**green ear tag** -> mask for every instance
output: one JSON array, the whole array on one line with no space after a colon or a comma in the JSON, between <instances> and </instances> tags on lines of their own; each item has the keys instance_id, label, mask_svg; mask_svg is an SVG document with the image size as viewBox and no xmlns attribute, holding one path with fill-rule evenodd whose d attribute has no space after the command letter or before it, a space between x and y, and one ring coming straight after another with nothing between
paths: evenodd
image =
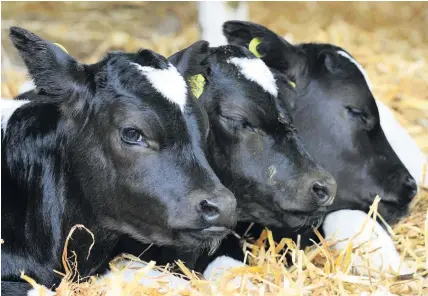
<instances>
[{"instance_id":1,"label":"green ear tag","mask_svg":"<svg viewBox=\"0 0 428 296\"><path fill-rule=\"evenodd\" d=\"M296 83L290 80L288 80L289 85L293 87L294 88L296 88Z\"/></svg>"},{"instance_id":2,"label":"green ear tag","mask_svg":"<svg viewBox=\"0 0 428 296\"><path fill-rule=\"evenodd\" d=\"M61 49L68 54L68 52L61 44L57 43L52 43L57 46Z\"/></svg>"},{"instance_id":3,"label":"green ear tag","mask_svg":"<svg viewBox=\"0 0 428 296\"><path fill-rule=\"evenodd\" d=\"M256 37L257 38L253 38L249 44L249 49L256 57L261 58L262 56L257 50L257 46L263 42L258 38Z\"/></svg>"},{"instance_id":4,"label":"green ear tag","mask_svg":"<svg viewBox=\"0 0 428 296\"><path fill-rule=\"evenodd\" d=\"M188 79L188 83L189 82L192 94L198 99L202 95L205 83L205 79L202 74L198 74L193 76L192 76Z\"/></svg>"}]
</instances>

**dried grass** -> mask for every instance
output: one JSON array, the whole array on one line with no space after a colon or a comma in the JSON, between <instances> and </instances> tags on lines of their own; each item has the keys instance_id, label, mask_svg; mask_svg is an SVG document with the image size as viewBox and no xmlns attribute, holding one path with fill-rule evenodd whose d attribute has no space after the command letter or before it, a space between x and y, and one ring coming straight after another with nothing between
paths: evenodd
<instances>
[{"instance_id":1,"label":"dried grass","mask_svg":"<svg viewBox=\"0 0 428 296\"><path fill-rule=\"evenodd\" d=\"M172 289L167 285L163 276L159 276L152 285L139 285L140 279L151 278L147 273L152 269L160 271L166 276L171 273L168 267L156 267L154 261L146 262L146 267L136 268L133 278L128 281L123 280L123 273L128 264L124 264L122 259L141 262L138 258L126 254L109 263L114 275L110 278L91 277L88 281L75 283L70 281L78 277L76 270L71 268L70 259L64 264L66 270L61 283L56 291L57 295L168 295L392 295L428 295L428 219L428 190L423 189L415 201L409 216L404 219L391 230L394 234L394 241L404 260L417 267L415 274L400 276L370 268L366 253L362 251L363 245L353 245L351 238L346 249L341 251L332 250L335 241L327 241L316 231L321 243L309 247L301 251L291 239L284 238L278 243L273 242L271 231L265 230L254 244L246 243L246 254L248 266L234 268L213 279L208 280L190 270L180 261L176 262L184 275L175 275L190 280L190 285ZM353 261L352 254L357 254L364 259L364 264L370 271L371 277L354 275L352 271ZM376 199L367 217L380 218L377 212L377 203L380 201ZM22 277L41 291L45 288L36 284L31 278ZM238 278L244 283L241 287L231 284L232 280ZM285 258L286 253L292 257L292 264L288 267ZM62 258L68 258L66 248ZM381 294L388 292L392 294Z\"/></svg>"},{"instance_id":2,"label":"dried grass","mask_svg":"<svg viewBox=\"0 0 428 296\"><path fill-rule=\"evenodd\" d=\"M108 280L99 280L92 278L85 282L73 283L68 280L76 275L72 268L62 275L64 279L57 290L57 295L255 295L385 295L386 291L398 295L428 295L428 190L423 188L414 202L410 214L393 227L395 244L404 260L417 268L417 273L411 277L392 276L372 270L371 277L356 276L352 272L352 254L358 253L359 248L351 244L342 252L332 250L329 246L333 244L320 238L322 243L302 251L290 240L285 239L275 244L269 231L265 231L255 244L248 244L247 260L251 265L234 269L213 281L208 281L186 268L181 262L177 264L191 281L191 288L170 291L160 279L154 287L137 285L139 278L146 276L150 269L162 270L165 274L170 273L151 262L145 268L138 271L134 280L126 284L119 278L123 267L117 259L110 264L117 276ZM393 109L395 115L424 151L428 152L428 32L428 5L422 2L412 3L255 3L250 3L251 19L267 26L294 42L316 41L333 43L348 49L366 69L371 79L375 96ZM11 25L21 25L64 45L69 52L88 62L95 61L109 49L134 50L141 47L149 47L167 56L198 39L198 29L196 25L195 5L191 3L134 3L124 8L118 3L97 4L97 9L90 3L62 4L65 8L58 10L58 4L22 3L2 3L2 33ZM18 92L17 86L25 79L25 74L7 40L2 40L2 97L14 97ZM174 32L152 35L156 23L152 16L158 17L173 13L180 21L180 28ZM246 285L238 289L230 285L230 280L238 275L254 284L256 288ZM293 259L293 266L285 267L284 262L284 253L290 253ZM126 26L116 25L125 19ZM75 32L88 32L84 37ZM24 279L35 285L25 274ZM77 16L83 15L84 19L76 20ZM75 30L68 30L73 23Z\"/></svg>"}]
</instances>

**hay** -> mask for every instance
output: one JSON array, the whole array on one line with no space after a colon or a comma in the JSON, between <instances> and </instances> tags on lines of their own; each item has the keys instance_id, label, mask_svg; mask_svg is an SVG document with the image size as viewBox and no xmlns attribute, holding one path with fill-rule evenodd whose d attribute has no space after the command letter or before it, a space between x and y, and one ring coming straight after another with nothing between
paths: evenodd
<instances>
[{"instance_id":1,"label":"hay","mask_svg":"<svg viewBox=\"0 0 428 296\"><path fill-rule=\"evenodd\" d=\"M182 262L176 262L185 276L174 274L166 267L156 267L154 262L146 262L144 267L135 268L133 278L125 282L122 274L131 262L142 262L136 257L124 255L114 260L110 264L113 274L110 278L91 277L88 282L73 283L69 280L75 277L77 271L67 268L56 295L207 295L391 295L382 293L390 292L394 295L426 295L428 291L428 282L426 278L428 270L428 190L423 189L412 208L412 214L405 218L393 229L396 245L406 261L417 267L417 272L412 275L400 276L371 269L371 277L353 275L352 270L352 254L358 254L364 259L365 253L359 251L363 246L354 246L350 238L347 248L341 252L330 249L336 242L324 240L316 230L321 242L301 251L291 239L284 238L278 243L273 242L271 231L265 230L253 244L246 243L248 266L233 268L213 280L208 280L186 268ZM146 285L139 285L140 280L153 278L147 274L153 269L162 272L164 276L173 275L190 280L190 285L172 289L167 285L163 276L157 277L154 283ZM379 200L376 200L368 216L377 217L377 204ZM45 289L26 276L22 277L39 290ZM292 256L292 266L286 266L285 254ZM241 287L229 284L237 278L244 283ZM364 261L369 268L370 262ZM125 263L121 259L131 260ZM69 262L64 266L72 266Z\"/></svg>"},{"instance_id":2,"label":"hay","mask_svg":"<svg viewBox=\"0 0 428 296\"><path fill-rule=\"evenodd\" d=\"M334 242L321 239L322 243L302 251L290 240L285 239L277 244L273 242L268 230L253 244L247 244L249 251L246 256L250 266L236 268L214 280L209 281L187 269L181 262L177 264L191 281L191 286L176 290L167 288L161 281L152 287L137 285L138 280L147 275L150 270L159 270L168 275L169 271L156 266L152 262L137 271L133 282L123 282L120 275L123 269L119 259L111 263L115 275L113 279L103 280L93 278L83 283L72 283L67 280L69 274L64 274L64 279L57 291L57 295L119 295L127 291L128 295L290 295L384 295L388 292L399 295L428 295L428 189L421 190L414 202L410 214L393 227L394 241L403 259L418 270L414 276L392 276L372 270L371 277L356 276L352 272L352 254L359 253L359 248L350 244L342 253L329 248ZM265 25L293 42L313 41L334 43L347 49L366 69L371 79L375 96L392 108L399 122L404 125L423 151L428 153L428 33L428 4L422 2L410 3L260 3L254 2L250 4L251 20ZM7 27L18 24L65 46L69 52L85 62L93 62L110 49L136 50L141 47L149 47L167 56L198 39L198 29L196 25L196 7L194 3L105 3L2 3L2 97L14 97L18 92L18 87L25 79L25 70L7 38ZM237 276L253 283L239 288L230 285L231 279ZM284 253L289 253L294 260L292 266L284 267ZM170 25L167 29L158 25L159 20ZM170 19L178 21L179 25L171 25ZM37 284L23 275L31 284ZM154 30L161 32L153 35Z\"/></svg>"}]
</instances>

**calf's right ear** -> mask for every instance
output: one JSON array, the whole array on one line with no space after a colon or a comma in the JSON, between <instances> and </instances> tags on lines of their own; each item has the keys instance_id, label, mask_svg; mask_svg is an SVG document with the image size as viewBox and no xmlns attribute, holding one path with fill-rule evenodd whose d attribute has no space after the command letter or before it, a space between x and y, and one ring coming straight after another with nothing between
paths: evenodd
<instances>
[{"instance_id":1,"label":"calf's right ear","mask_svg":"<svg viewBox=\"0 0 428 296\"><path fill-rule=\"evenodd\" d=\"M209 56L209 42L201 40L194 43L188 47L176 53L167 59L168 61L174 65L177 69L186 79L191 76L204 73L206 66L202 62Z\"/></svg>"},{"instance_id":2,"label":"calf's right ear","mask_svg":"<svg viewBox=\"0 0 428 296\"><path fill-rule=\"evenodd\" d=\"M36 86L41 90L53 95L59 95L67 92L76 87L78 82L86 79L86 75L84 75L84 66L80 64L61 47L45 40L31 32L22 28L16 27L10 27L10 39L23 59L28 69L30 75L33 79Z\"/></svg>"},{"instance_id":3,"label":"calf's right ear","mask_svg":"<svg viewBox=\"0 0 428 296\"><path fill-rule=\"evenodd\" d=\"M247 47L257 56L263 59L263 60L268 66L279 70L288 69L293 65L294 61L299 58L299 53L298 49L283 38L267 28L261 25L255 23L242 21L228 21L223 24L223 32L229 44Z\"/></svg>"}]
</instances>

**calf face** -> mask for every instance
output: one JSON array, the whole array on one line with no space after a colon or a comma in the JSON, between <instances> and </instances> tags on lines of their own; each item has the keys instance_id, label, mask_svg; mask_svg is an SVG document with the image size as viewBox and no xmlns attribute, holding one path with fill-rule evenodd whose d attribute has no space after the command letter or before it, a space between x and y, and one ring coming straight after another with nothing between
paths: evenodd
<instances>
[{"instance_id":1,"label":"calf face","mask_svg":"<svg viewBox=\"0 0 428 296\"><path fill-rule=\"evenodd\" d=\"M266 65L245 48L234 46L224 46L210 49L207 42L201 41L169 58L187 78L197 74L204 81L199 93L199 101L207 112L210 120L209 153L210 163L221 180L235 195L238 201L239 220L256 222L271 226L288 226L295 229L315 225L321 222L327 206L332 203L336 190L336 184L332 176L315 163L302 146L287 111L277 103L283 95L278 91L274 77Z\"/></svg>"},{"instance_id":2,"label":"calf face","mask_svg":"<svg viewBox=\"0 0 428 296\"><path fill-rule=\"evenodd\" d=\"M192 249L204 242L224 236L236 222L236 201L231 192L222 185L205 158L206 138L208 127L207 117L189 96L186 82L176 69L163 57L149 50L142 50L135 54L115 53L110 54L97 64L83 65L56 46L21 28L11 28L11 39L23 58L38 89L32 101L20 101L21 106L10 112L10 116L2 123L2 179L6 170L11 179L9 188L20 188L24 203L28 200L39 200L34 207L61 199L66 206L60 208L59 221L49 222L49 206L43 214L44 223L57 223L56 227L63 227L63 231L68 232L72 222L83 223L76 218L81 212L85 212L83 220L91 218L103 231L129 235L143 242L179 246ZM2 188L2 193L11 193L2 199L2 204L12 204L13 193ZM8 206L9 215L13 216L17 212L13 206ZM14 234L27 236L27 233Z\"/></svg>"},{"instance_id":3,"label":"calf face","mask_svg":"<svg viewBox=\"0 0 428 296\"><path fill-rule=\"evenodd\" d=\"M224 31L229 43L248 47L251 42L256 51L273 71L277 77L290 85L285 100L304 144L310 154L337 179L338 187L338 194L330 210L345 209L358 209L367 211L377 194L382 198L379 211L389 222L393 222L407 212L408 206L417 191L416 183L391 147L380 125L379 112L365 73L361 66L344 49L328 44L307 44L291 45L281 37L264 27L253 23L232 21L224 23Z\"/></svg>"}]
</instances>

